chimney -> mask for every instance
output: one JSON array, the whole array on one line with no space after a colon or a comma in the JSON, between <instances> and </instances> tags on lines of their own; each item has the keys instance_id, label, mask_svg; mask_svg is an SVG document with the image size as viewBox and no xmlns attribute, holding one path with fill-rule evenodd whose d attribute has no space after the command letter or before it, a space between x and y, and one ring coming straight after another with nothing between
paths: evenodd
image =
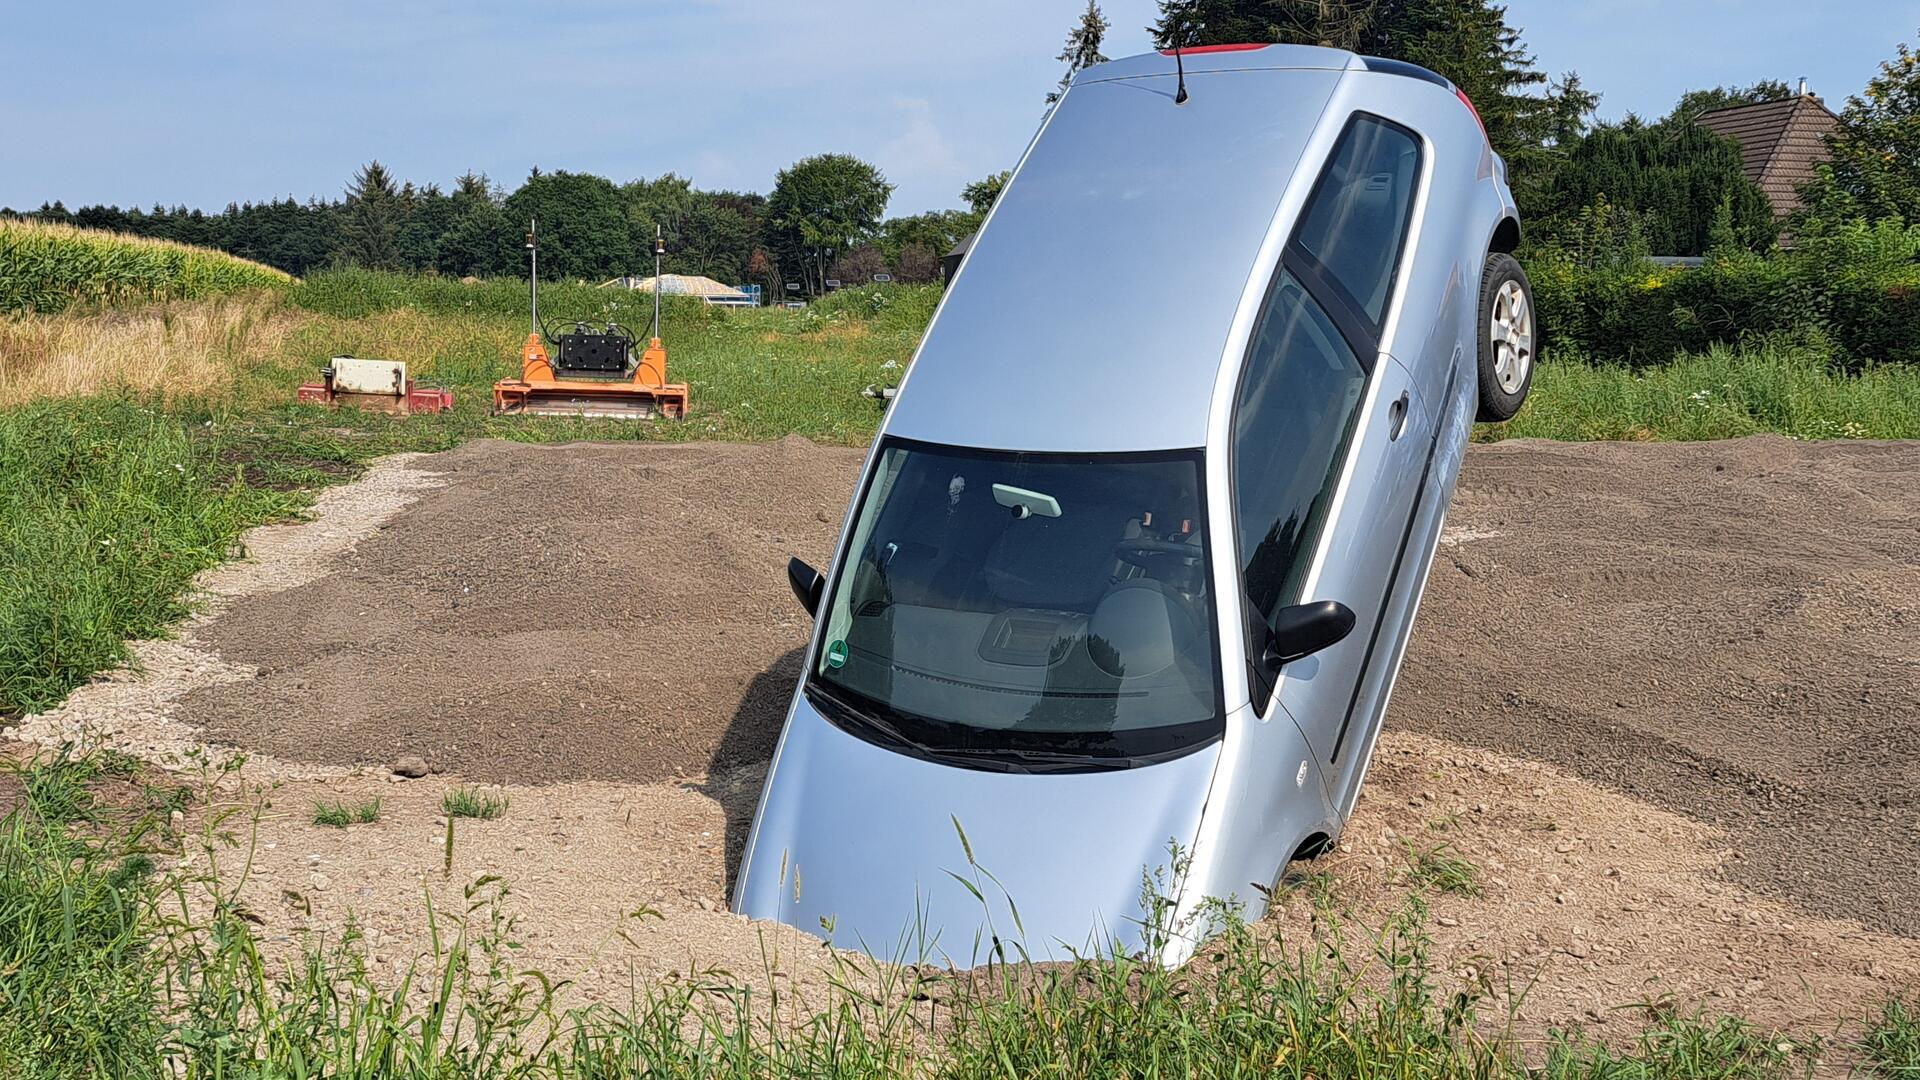
<instances>
[{"instance_id":1,"label":"chimney","mask_svg":"<svg viewBox=\"0 0 1920 1080\"><path fill-rule=\"evenodd\" d=\"M1802 97L1810 96L1810 89L1808 83L1807 77L1801 75L1798 80L1798 95Z\"/></svg>"}]
</instances>

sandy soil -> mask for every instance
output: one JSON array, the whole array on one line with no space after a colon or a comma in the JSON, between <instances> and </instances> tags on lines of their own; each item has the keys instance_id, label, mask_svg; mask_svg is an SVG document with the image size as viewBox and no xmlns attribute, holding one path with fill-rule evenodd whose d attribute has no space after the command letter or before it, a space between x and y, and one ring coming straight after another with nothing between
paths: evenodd
<instances>
[{"instance_id":1,"label":"sandy soil","mask_svg":"<svg viewBox=\"0 0 1920 1080\"><path fill-rule=\"evenodd\" d=\"M1449 520L1457 530L1484 539L1447 546L1437 559L1393 710L1393 726L1536 759L1727 830L1730 879L1818 914L1840 914L1885 931L1920 937L1920 447L1908 443L1797 443L1779 437L1730 442L1656 445L1513 442L1473 448Z\"/></svg>"},{"instance_id":2,"label":"sandy soil","mask_svg":"<svg viewBox=\"0 0 1920 1080\"><path fill-rule=\"evenodd\" d=\"M424 948L423 893L451 911L477 876L504 874L529 961L574 979L585 997L624 1000L630 980L717 967L758 985L816 986L833 956L810 937L726 915L725 885L807 630L781 570L788 552L824 559L861 455L793 440L762 446L472 444L451 453L388 463L324 498L315 522L264 531L249 542L255 557L209 578L209 610L173 641L139 646L143 670L96 684L14 730L24 741L101 741L172 761L204 742L247 749L246 782L269 787L247 897L275 936L339 929L350 910L388 963ZM1316 863L1363 912L1387 912L1404 899L1405 842L1450 844L1485 870L1486 894L1435 901L1435 950L1453 969L1535 983L1520 1010L1527 1023L1621 1024L1609 1008L1664 995L1802 1030L1829 1028L1890 990L1920 984L1914 744L1920 657L1920 474L1913 446L1755 440L1692 446L1508 444L1473 449L1375 770L1340 851ZM498 822L457 821L454 869L446 873L440 795L456 781L494 785L512 804ZM316 799L382 797L381 821L340 831L311 824ZM390 764L414 754L445 774L399 781ZM1270 920L1283 936L1305 923L1299 899Z\"/></svg>"}]
</instances>

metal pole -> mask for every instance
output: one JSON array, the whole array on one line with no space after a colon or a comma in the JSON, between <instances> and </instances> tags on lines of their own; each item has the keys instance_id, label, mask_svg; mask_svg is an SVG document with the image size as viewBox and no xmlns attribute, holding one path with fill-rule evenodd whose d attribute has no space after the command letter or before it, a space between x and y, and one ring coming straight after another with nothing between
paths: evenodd
<instances>
[{"instance_id":1,"label":"metal pole","mask_svg":"<svg viewBox=\"0 0 1920 1080\"><path fill-rule=\"evenodd\" d=\"M664 243L660 225L656 223L655 268L653 298L654 303L653 324L651 338L658 339L660 334L661 299L662 285L661 271Z\"/></svg>"},{"instance_id":2,"label":"metal pole","mask_svg":"<svg viewBox=\"0 0 1920 1080\"><path fill-rule=\"evenodd\" d=\"M538 334L541 330L538 314L537 285L537 225L534 219L530 219L530 225L525 246L530 253L530 267L531 333Z\"/></svg>"}]
</instances>

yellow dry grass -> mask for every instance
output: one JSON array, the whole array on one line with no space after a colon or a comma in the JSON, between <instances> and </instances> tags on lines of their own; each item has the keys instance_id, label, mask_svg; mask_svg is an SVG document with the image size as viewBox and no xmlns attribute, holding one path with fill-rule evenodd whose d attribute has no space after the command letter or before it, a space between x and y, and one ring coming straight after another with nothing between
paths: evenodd
<instances>
[{"instance_id":1,"label":"yellow dry grass","mask_svg":"<svg viewBox=\"0 0 1920 1080\"><path fill-rule=\"evenodd\" d=\"M290 335L311 316L288 308L279 293L261 290L198 301L162 304L144 308L83 315L40 315L0 319L0 408L41 397L83 395L113 388L167 395L217 393L229 385L234 373L265 357L280 355Z\"/></svg>"}]
</instances>

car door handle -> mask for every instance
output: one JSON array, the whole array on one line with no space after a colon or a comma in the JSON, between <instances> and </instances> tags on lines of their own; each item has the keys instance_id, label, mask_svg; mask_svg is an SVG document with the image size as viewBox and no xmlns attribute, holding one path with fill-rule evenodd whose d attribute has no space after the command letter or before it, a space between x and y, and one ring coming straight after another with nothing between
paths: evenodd
<instances>
[{"instance_id":1,"label":"car door handle","mask_svg":"<svg viewBox=\"0 0 1920 1080\"><path fill-rule=\"evenodd\" d=\"M1397 440L1404 433L1407 423L1409 407L1409 396L1406 391L1402 391L1398 398L1391 405L1388 412L1389 434L1390 440Z\"/></svg>"}]
</instances>

